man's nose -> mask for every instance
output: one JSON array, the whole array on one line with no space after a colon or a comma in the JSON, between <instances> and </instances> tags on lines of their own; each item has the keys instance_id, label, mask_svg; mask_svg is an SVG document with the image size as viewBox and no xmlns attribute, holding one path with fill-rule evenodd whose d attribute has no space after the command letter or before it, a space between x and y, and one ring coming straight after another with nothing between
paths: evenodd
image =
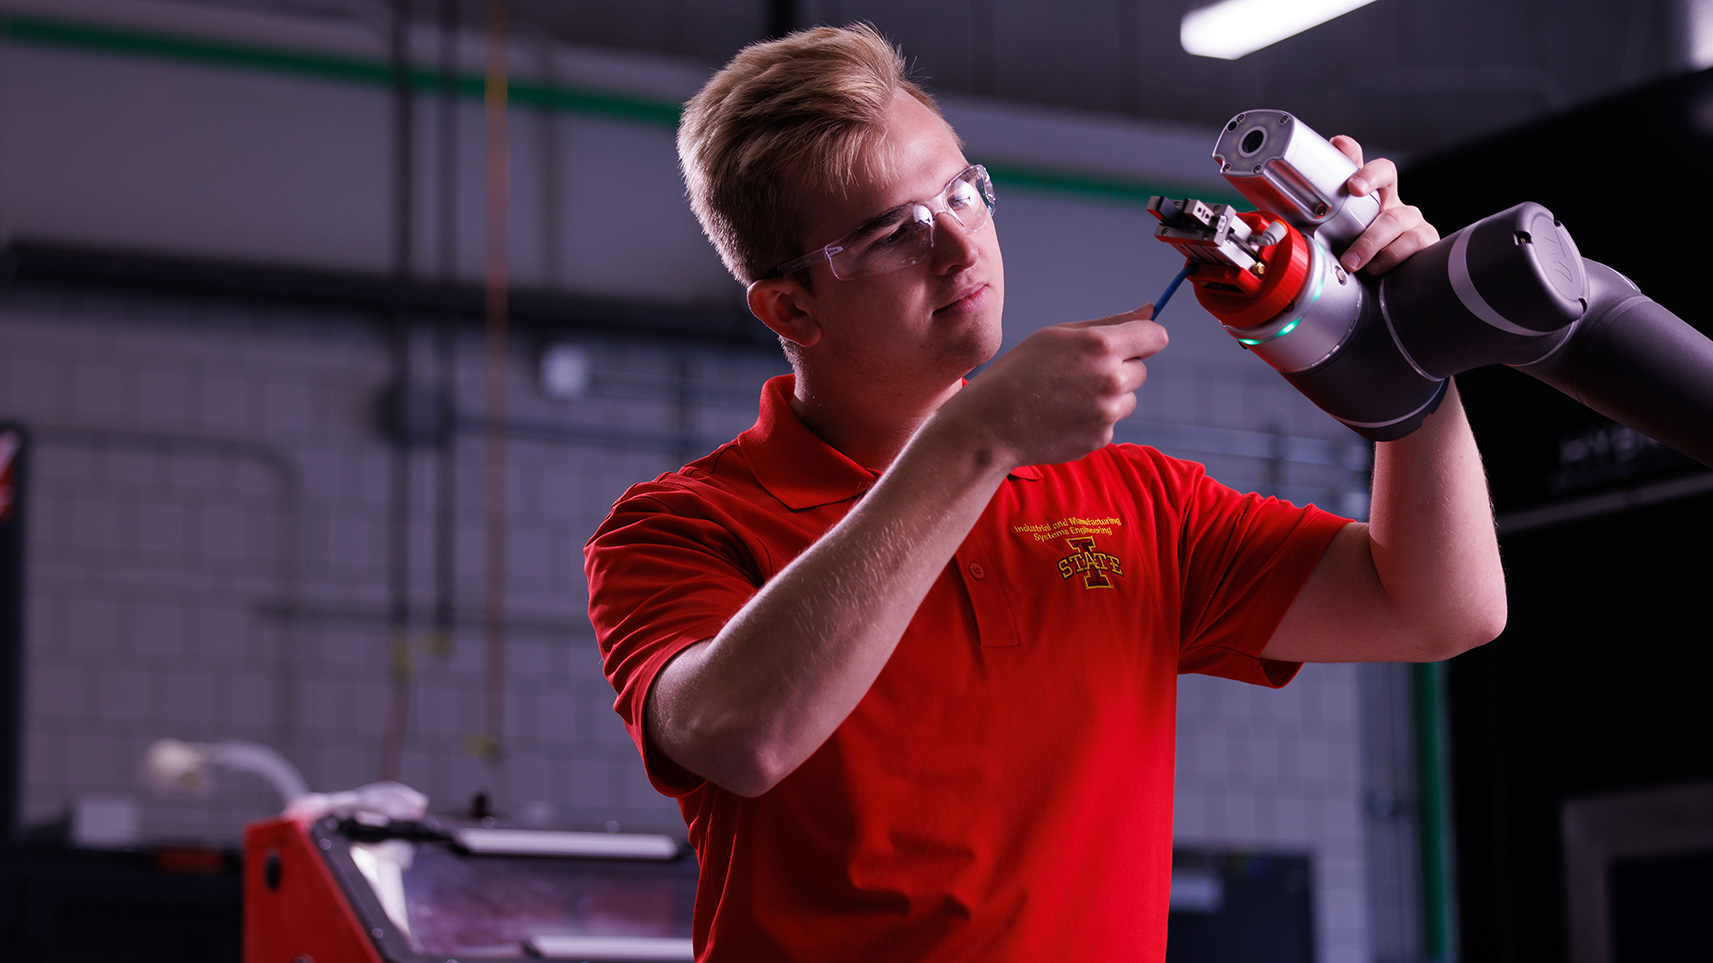
<instances>
[{"instance_id":1,"label":"man's nose","mask_svg":"<svg viewBox=\"0 0 1713 963\"><path fill-rule=\"evenodd\" d=\"M933 248L932 255L936 260L954 259L959 263L970 263L977 257L973 233L952 210L943 210L936 213L935 218L936 229L932 241Z\"/></svg>"}]
</instances>

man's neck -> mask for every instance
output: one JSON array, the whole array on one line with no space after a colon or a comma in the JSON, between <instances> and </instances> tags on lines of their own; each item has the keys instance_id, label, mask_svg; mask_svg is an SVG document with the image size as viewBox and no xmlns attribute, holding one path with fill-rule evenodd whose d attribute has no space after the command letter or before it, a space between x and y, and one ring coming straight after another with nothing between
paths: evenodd
<instances>
[{"instance_id":1,"label":"man's neck","mask_svg":"<svg viewBox=\"0 0 1713 963\"><path fill-rule=\"evenodd\" d=\"M961 379L936 391L903 388L897 385L841 385L838 379L819 376L800 366L796 373L795 390L789 404L801 422L825 442L859 465L878 471L885 471L923 422L962 387Z\"/></svg>"}]
</instances>

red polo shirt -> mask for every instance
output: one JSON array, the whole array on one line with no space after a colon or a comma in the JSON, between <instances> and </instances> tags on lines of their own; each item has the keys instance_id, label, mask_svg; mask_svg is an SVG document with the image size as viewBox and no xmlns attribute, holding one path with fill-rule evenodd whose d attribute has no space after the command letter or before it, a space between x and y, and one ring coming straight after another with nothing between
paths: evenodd
<instances>
[{"instance_id":1,"label":"red polo shirt","mask_svg":"<svg viewBox=\"0 0 1713 963\"><path fill-rule=\"evenodd\" d=\"M878 477L823 443L794 417L789 375L767 383L756 425L708 457L628 491L585 548L593 624L621 714L658 789L679 799L701 867L693 931L699 959L744 961L911 960L1163 960L1169 890L1176 675L1198 671L1265 685L1284 685L1299 667L1256 656L1343 520L1314 509L1235 492L1207 478L1201 467L1138 446L1110 446L1073 463L1017 469L1009 477L930 591L871 690L823 746L773 789L753 800L731 794L677 766L647 745L642 721L645 695L661 667L681 648L714 635L763 584L843 516Z\"/></svg>"}]
</instances>

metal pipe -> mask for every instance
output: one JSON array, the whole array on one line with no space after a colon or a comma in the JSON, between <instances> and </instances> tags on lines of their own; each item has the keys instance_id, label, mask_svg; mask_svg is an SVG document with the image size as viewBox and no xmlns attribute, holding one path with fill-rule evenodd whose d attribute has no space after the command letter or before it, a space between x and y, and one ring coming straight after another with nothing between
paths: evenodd
<instances>
[{"instance_id":1,"label":"metal pipe","mask_svg":"<svg viewBox=\"0 0 1713 963\"><path fill-rule=\"evenodd\" d=\"M225 299L242 303L289 304L308 308L358 311L384 318L400 299L414 314L437 313L462 321L483 318L486 294L478 286L415 280L402 288L392 276L300 269L249 262L230 262L129 250L74 246L14 236L0 240L0 287L25 284L84 289L95 287L131 292ZM636 341L655 340L750 348L778 357L777 339L734 303L728 306L704 308L608 300L534 289L508 289L508 324L562 336L579 333Z\"/></svg>"},{"instance_id":2,"label":"metal pipe","mask_svg":"<svg viewBox=\"0 0 1713 963\"><path fill-rule=\"evenodd\" d=\"M1440 663L1423 663L1412 666L1416 722L1416 740L1418 772L1424 947L1427 959L1436 963L1454 963L1458 956L1451 862L1451 829L1446 775L1447 765L1444 737L1444 666Z\"/></svg>"},{"instance_id":3,"label":"metal pipe","mask_svg":"<svg viewBox=\"0 0 1713 963\"><path fill-rule=\"evenodd\" d=\"M457 0L439 0L439 62L437 199L438 281L448 293L456 285L458 224L457 63ZM435 538L435 603L429 649L442 657L450 655L456 612L457 435L449 430L441 436L437 462ZM440 402L447 414L457 409L456 355L456 319L449 309L442 307L436 326L436 347Z\"/></svg>"},{"instance_id":4,"label":"metal pipe","mask_svg":"<svg viewBox=\"0 0 1713 963\"><path fill-rule=\"evenodd\" d=\"M334 624L379 627L389 624L392 617L390 608L383 606L295 600L264 600L254 604L250 610L258 617L294 625ZM576 635L593 636L587 619L563 618L548 614L511 612L503 616L508 635L516 634L561 641ZM487 617L484 613L459 614L453 628L480 629L487 625ZM421 619L433 614L431 609L415 611L414 618Z\"/></svg>"},{"instance_id":5,"label":"metal pipe","mask_svg":"<svg viewBox=\"0 0 1713 963\"><path fill-rule=\"evenodd\" d=\"M400 295L395 295L389 315L394 405L404 406L413 388L412 317L401 293L412 278L414 126L410 73L408 0L393 0L389 36L392 75L393 163L393 277ZM404 745L408 734L412 667L410 605L411 460L408 433L398 432L389 457L390 491L388 572L390 612L388 693L379 769L380 780L399 781Z\"/></svg>"},{"instance_id":6,"label":"metal pipe","mask_svg":"<svg viewBox=\"0 0 1713 963\"><path fill-rule=\"evenodd\" d=\"M487 59L484 102L486 157L486 254L485 265L487 418L490 425L504 424L508 389L508 226L509 152L507 122L507 25L505 0L487 0ZM507 505L506 439L503 432L491 429L485 435L486 471L485 563L487 624L484 644L483 731L473 747L497 777L504 720L505 628Z\"/></svg>"}]
</instances>

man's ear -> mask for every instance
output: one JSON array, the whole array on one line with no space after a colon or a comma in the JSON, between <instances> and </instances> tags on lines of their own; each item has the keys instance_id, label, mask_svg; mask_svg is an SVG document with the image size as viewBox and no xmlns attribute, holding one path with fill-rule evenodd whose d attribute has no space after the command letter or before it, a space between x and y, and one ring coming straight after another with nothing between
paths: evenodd
<instances>
[{"instance_id":1,"label":"man's ear","mask_svg":"<svg viewBox=\"0 0 1713 963\"><path fill-rule=\"evenodd\" d=\"M805 293L801 286L785 278L771 278L752 282L747 289L747 303L751 313L779 336L802 347L809 347L818 341L822 333L818 323L805 308Z\"/></svg>"}]
</instances>

